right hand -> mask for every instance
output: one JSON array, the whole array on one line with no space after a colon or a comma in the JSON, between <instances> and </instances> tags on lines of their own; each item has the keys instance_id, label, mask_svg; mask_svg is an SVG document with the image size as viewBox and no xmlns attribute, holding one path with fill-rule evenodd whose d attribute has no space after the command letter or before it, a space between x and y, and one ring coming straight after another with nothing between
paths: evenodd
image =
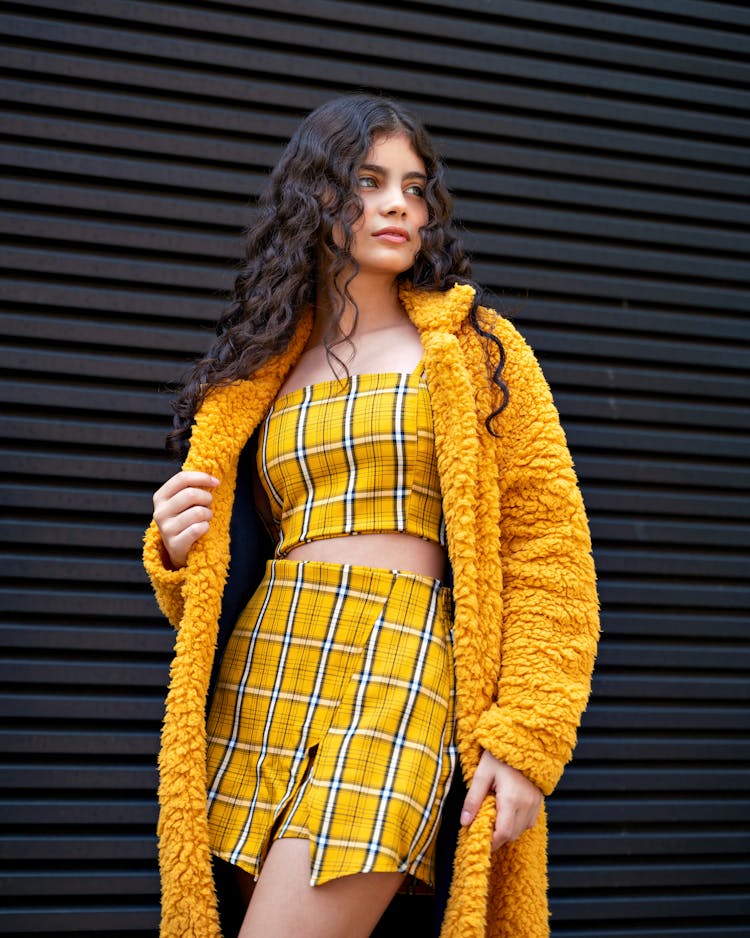
<instances>
[{"instance_id":1,"label":"right hand","mask_svg":"<svg viewBox=\"0 0 750 938\"><path fill-rule=\"evenodd\" d=\"M219 485L219 480L207 473L183 470L174 475L153 494L154 513L153 518L159 529L165 549L174 568L178 569L185 566L190 548L208 529L213 513L211 509L213 498L211 490Z\"/></svg>"}]
</instances>

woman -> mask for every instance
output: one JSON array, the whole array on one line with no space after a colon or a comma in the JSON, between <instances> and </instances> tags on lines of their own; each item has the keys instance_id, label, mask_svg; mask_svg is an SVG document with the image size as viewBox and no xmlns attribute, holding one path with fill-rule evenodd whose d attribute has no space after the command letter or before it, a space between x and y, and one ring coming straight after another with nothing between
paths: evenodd
<instances>
[{"instance_id":1,"label":"woman","mask_svg":"<svg viewBox=\"0 0 750 938\"><path fill-rule=\"evenodd\" d=\"M557 412L533 355L511 324L479 305L466 256L450 228L450 202L437 156L423 128L395 102L355 94L327 103L308 116L290 142L261 197L231 304L208 356L197 364L177 402L172 444L184 467L157 491L143 556L162 609L178 629L160 756L160 854L163 888L162 935L211 937L220 934L210 856L232 869L248 906L239 936L367 936L407 874L430 883L435 878L435 842L457 752L466 790L450 897L440 933L445 937L497 935L531 938L547 935L546 834L542 796L552 791L569 757L587 696L598 628L596 595L587 523ZM257 521L260 514L275 543L273 560Z\"/></svg>"}]
</instances>

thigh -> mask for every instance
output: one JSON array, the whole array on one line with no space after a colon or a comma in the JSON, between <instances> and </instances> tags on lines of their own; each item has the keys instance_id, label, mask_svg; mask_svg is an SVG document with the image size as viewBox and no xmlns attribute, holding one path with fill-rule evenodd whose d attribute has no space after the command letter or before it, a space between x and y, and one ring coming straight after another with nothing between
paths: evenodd
<instances>
[{"instance_id":1,"label":"thigh","mask_svg":"<svg viewBox=\"0 0 750 938\"><path fill-rule=\"evenodd\" d=\"M403 880L402 873L359 873L332 880L318 886L310 886L309 842L302 839L282 839L274 842L264 863L238 938L288 938L293 935L308 938L367 938Z\"/></svg>"}]
</instances>

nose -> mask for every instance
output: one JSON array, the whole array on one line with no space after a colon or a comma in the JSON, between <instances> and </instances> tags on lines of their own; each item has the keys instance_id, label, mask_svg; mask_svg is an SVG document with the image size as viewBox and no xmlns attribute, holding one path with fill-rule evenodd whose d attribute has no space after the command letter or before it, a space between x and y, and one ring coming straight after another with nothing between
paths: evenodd
<instances>
[{"instance_id":1,"label":"nose","mask_svg":"<svg viewBox=\"0 0 750 938\"><path fill-rule=\"evenodd\" d=\"M383 190L383 202L381 208L382 213L386 215L406 215L407 205L405 195L400 185L391 185Z\"/></svg>"}]
</instances>

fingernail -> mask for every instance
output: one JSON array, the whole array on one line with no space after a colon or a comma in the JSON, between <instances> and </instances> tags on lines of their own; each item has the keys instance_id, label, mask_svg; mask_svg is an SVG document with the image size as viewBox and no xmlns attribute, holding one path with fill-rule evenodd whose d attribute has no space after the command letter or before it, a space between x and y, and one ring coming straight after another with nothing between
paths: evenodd
<instances>
[{"instance_id":1,"label":"fingernail","mask_svg":"<svg viewBox=\"0 0 750 938\"><path fill-rule=\"evenodd\" d=\"M472 817L470 812L466 810L463 810L460 817L460 822L462 825L466 825L470 823Z\"/></svg>"}]
</instances>

